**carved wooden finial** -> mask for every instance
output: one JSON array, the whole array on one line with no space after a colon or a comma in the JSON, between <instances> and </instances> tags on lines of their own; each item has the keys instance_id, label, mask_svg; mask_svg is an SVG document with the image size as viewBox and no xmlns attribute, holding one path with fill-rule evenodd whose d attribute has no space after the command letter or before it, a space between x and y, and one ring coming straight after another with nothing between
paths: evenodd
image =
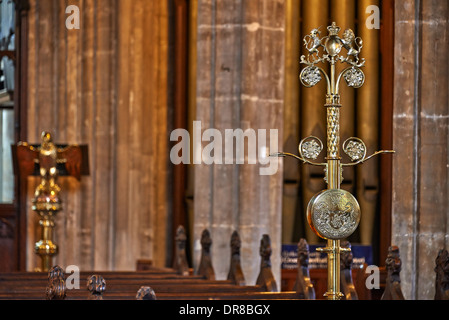
<instances>
[{"instance_id":1,"label":"carved wooden finial","mask_svg":"<svg viewBox=\"0 0 449 320\"><path fill-rule=\"evenodd\" d=\"M215 276L214 269L212 265L210 250L212 243L212 239L211 239L209 230L205 229L202 233L201 240L202 249L200 263L198 269L197 274L203 276L207 279L211 280L215 280Z\"/></svg>"},{"instance_id":2,"label":"carved wooden finial","mask_svg":"<svg viewBox=\"0 0 449 320\"><path fill-rule=\"evenodd\" d=\"M386 268L387 272L386 285L385 290L380 300L405 300L401 289L400 280L400 273L402 264L399 253L399 248L396 246L389 246L388 253L386 261Z\"/></svg>"},{"instance_id":3,"label":"carved wooden finial","mask_svg":"<svg viewBox=\"0 0 449 320\"><path fill-rule=\"evenodd\" d=\"M310 299L312 300L316 298L315 291L313 285L311 281L308 267L309 259L309 246L305 238L301 238L297 246L298 250L297 271L297 278L293 290L297 292L300 299Z\"/></svg>"},{"instance_id":4,"label":"carved wooden finial","mask_svg":"<svg viewBox=\"0 0 449 320\"><path fill-rule=\"evenodd\" d=\"M51 268L48 273L48 284L46 290L46 300L64 300L66 297L66 290L67 290L65 282L65 275L63 270L60 266L56 265Z\"/></svg>"},{"instance_id":5,"label":"carved wooden finial","mask_svg":"<svg viewBox=\"0 0 449 320\"><path fill-rule=\"evenodd\" d=\"M186 246L187 238L186 233L184 228L181 224L180 226L178 226L175 238L176 246L175 253L175 257L173 267L177 272L177 273L185 276L189 276L189 268L186 256Z\"/></svg>"},{"instance_id":6,"label":"carved wooden finial","mask_svg":"<svg viewBox=\"0 0 449 320\"><path fill-rule=\"evenodd\" d=\"M64 280L60 278L56 278L51 280L50 280L46 289L46 296L47 300L64 300L66 297L66 287L65 280Z\"/></svg>"},{"instance_id":7,"label":"carved wooden finial","mask_svg":"<svg viewBox=\"0 0 449 320\"><path fill-rule=\"evenodd\" d=\"M351 251L341 251L340 264L341 268L340 269L341 276L340 277L341 283L341 290L346 300L358 300L358 296L353 282L352 275L352 271L353 255ZM341 243L341 247L350 249L351 245L349 241L344 241Z\"/></svg>"},{"instance_id":8,"label":"carved wooden finial","mask_svg":"<svg viewBox=\"0 0 449 320\"><path fill-rule=\"evenodd\" d=\"M277 292L277 285L271 270L271 259L270 259L272 251L271 246L271 241L269 235L265 234L262 237L260 244L260 249L261 263L260 272L256 282L257 285L261 285L265 291L273 292Z\"/></svg>"},{"instance_id":9,"label":"carved wooden finial","mask_svg":"<svg viewBox=\"0 0 449 320\"><path fill-rule=\"evenodd\" d=\"M154 291L151 287L146 286L142 286L137 292L136 296L136 300L157 300L156 295Z\"/></svg>"},{"instance_id":10,"label":"carved wooden finial","mask_svg":"<svg viewBox=\"0 0 449 320\"><path fill-rule=\"evenodd\" d=\"M434 300L449 300L449 252L445 249L441 249L439 252L437 257L435 261L436 266L435 267L436 276L435 285L435 293Z\"/></svg>"},{"instance_id":11,"label":"carved wooden finial","mask_svg":"<svg viewBox=\"0 0 449 320\"><path fill-rule=\"evenodd\" d=\"M87 288L90 293L89 298L89 300L103 300L103 296L102 295L103 293L106 289L106 282L102 276L100 275L91 275L87 280Z\"/></svg>"},{"instance_id":12,"label":"carved wooden finial","mask_svg":"<svg viewBox=\"0 0 449 320\"><path fill-rule=\"evenodd\" d=\"M309 257L309 246L306 240L307 239L301 238L297 245L298 255L298 262L297 260L298 266L307 267L308 269Z\"/></svg>"},{"instance_id":13,"label":"carved wooden finial","mask_svg":"<svg viewBox=\"0 0 449 320\"><path fill-rule=\"evenodd\" d=\"M242 271L240 259L240 252L241 242L240 237L237 231L234 231L231 236L230 244L231 250L231 258L230 267L227 279L232 281L236 285L244 286L246 284L244 275Z\"/></svg>"},{"instance_id":14,"label":"carved wooden finial","mask_svg":"<svg viewBox=\"0 0 449 320\"><path fill-rule=\"evenodd\" d=\"M49 280L57 278L60 278L65 279L65 275L64 270L60 267L61 266L55 265L48 271L48 278Z\"/></svg>"}]
</instances>

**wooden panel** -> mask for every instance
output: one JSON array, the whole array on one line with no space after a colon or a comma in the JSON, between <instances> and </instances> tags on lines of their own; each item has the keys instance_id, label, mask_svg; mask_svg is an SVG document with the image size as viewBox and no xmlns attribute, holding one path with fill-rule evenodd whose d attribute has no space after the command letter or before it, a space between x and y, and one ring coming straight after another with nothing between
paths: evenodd
<instances>
[{"instance_id":1,"label":"wooden panel","mask_svg":"<svg viewBox=\"0 0 449 320\"><path fill-rule=\"evenodd\" d=\"M15 141L22 139L26 139L27 131L27 108L29 90L28 83L28 62L29 56L28 47L29 19L28 14L29 6L27 2L23 1L19 1L19 7L15 9L18 10L16 18L16 51L18 59L16 64L15 85L15 90L19 93L14 95L14 102L16 107L15 118L16 133L15 137ZM16 178L16 197L17 203L15 207L17 218L16 238L15 247L16 262L15 269L22 271L26 269L26 251L20 249L26 246L26 205L24 199L26 199L26 188L21 187L27 183L21 179Z\"/></svg>"},{"instance_id":2,"label":"wooden panel","mask_svg":"<svg viewBox=\"0 0 449 320\"><path fill-rule=\"evenodd\" d=\"M173 129L186 129L192 126L187 121L189 117L187 109L188 101L187 83L194 82L194 79L187 80L188 74L188 66L187 62L190 57L188 51L189 50L188 43L189 38L188 33L189 26L188 21L188 1L184 0L176 0L173 4L174 26L173 80L174 84L173 109ZM192 227L193 221L189 221L186 203L186 195L187 183L186 179L187 171L187 164L181 163L173 166L173 221L171 234L176 235L176 228L181 225L186 227L187 236L191 243L193 238L189 234L193 234ZM190 257L190 246L187 246L187 252L188 260ZM175 243L173 241L171 251L176 252ZM194 120L191 116L189 120Z\"/></svg>"},{"instance_id":3,"label":"wooden panel","mask_svg":"<svg viewBox=\"0 0 449 320\"><path fill-rule=\"evenodd\" d=\"M380 52L382 61L381 66L381 110L380 114L381 130L379 143L382 150L393 150L393 140L392 136L393 126L393 112L394 80L391 71L394 67L394 0L384 0L382 3L382 24L380 34L381 39L380 44ZM392 155L388 156L383 155L380 160L379 171L382 173L379 178L380 184L380 199L379 207L380 211L379 224L379 265L384 265L387 256L388 248L391 244L391 240L392 184Z\"/></svg>"},{"instance_id":4,"label":"wooden panel","mask_svg":"<svg viewBox=\"0 0 449 320\"><path fill-rule=\"evenodd\" d=\"M0 270L6 270L11 271L16 268L14 259L10 258L15 256L14 238L15 234L14 230L16 227L14 219L9 219L0 217L0 250L1 248L0 257Z\"/></svg>"},{"instance_id":5,"label":"wooden panel","mask_svg":"<svg viewBox=\"0 0 449 320\"><path fill-rule=\"evenodd\" d=\"M197 29L198 7L198 0L190 0L188 8L188 23L189 27L188 32L188 65L187 72L188 70L187 91L188 104L187 111L187 127L189 132L193 133L193 122L196 118L196 101L197 97L196 93L197 87L197 40ZM194 212L194 194L195 182L194 184L195 166L192 160L192 152L190 156L191 161L186 170L186 200L188 220L189 225L188 229L193 236ZM190 236L190 247L193 248L193 243L194 237ZM192 146L193 140L193 136L191 133L190 138L190 146Z\"/></svg>"}]
</instances>

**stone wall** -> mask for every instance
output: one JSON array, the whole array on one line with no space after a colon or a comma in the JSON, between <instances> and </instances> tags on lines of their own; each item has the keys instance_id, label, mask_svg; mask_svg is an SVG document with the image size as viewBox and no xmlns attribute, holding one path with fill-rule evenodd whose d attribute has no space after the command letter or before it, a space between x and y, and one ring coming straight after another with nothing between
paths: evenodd
<instances>
[{"instance_id":1,"label":"stone wall","mask_svg":"<svg viewBox=\"0 0 449 320\"><path fill-rule=\"evenodd\" d=\"M449 7L447 1L420 1L404 0L395 2L395 46L393 146L396 152L393 159L392 245L399 245L402 261L402 270L401 274L402 286L406 299L434 299L435 259L440 249L449 245L448 170L448 153L449 149L448 136L449 106L448 101Z\"/></svg>"},{"instance_id":2,"label":"stone wall","mask_svg":"<svg viewBox=\"0 0 449 320\"><path fill-rule=\"evenodd\" d=\"M219 0L198 0L197 23L196 120L201 122L203 131L210 128L218 129L225 138L225 129L259 130L267 129L267 142L274 138L269 135L270 129L278 129L278 140L282 141L284 95L284 1L260 0L249 1ZM226 279L230 261L230 238L234 229L239 232L242 242L241 254L243 271L248 284L255 284L260 266L259 244L263 234L271 236L273 272L280 286L281 218L282 194L282 161L277 162L279 166L276 175L259 175L260 163L248 164L250 159L245 155L245 164L236 164L235 152L230 164L195 165L194 180L194 261L198 264L199 250L199 240L204 227L209 229L213 240L212 257L217 278ZM258 155L265 150L258 148ZM203 142L203 147L207 145L211 142ZM257 141L258 147L262 141Z\"/></svg>"},{"instance_id":3,"label":"stone wall","mask_svg":"<svg viewBox=\"0 0 449 320\"><path fill-rule=\"evenodd\" d=\"M27 135L30 143L39 143L42 130L52 131L56 143L88 144L90 173L79 182L72 178L59 178L63 208L56 218L55 241L61 249L54 262L63 266L74 264L85 270L135 270L137 259L152 259L156 266L165 266L170 247L167 243L167 232L170 219L168 139L170 86L168 70L168 8L165 2L140 0L64 1L32 1L30 3L29 22L28 123ZM28 236L27 241L27 269L32 270L40 263L33 251L34 245L40 235L36 215L27 205ZM66 8L69 4L79 7L79 29L66 29ZM27 203L29 204L38 181L30 178Z\"/></svg>"}]
</instances>

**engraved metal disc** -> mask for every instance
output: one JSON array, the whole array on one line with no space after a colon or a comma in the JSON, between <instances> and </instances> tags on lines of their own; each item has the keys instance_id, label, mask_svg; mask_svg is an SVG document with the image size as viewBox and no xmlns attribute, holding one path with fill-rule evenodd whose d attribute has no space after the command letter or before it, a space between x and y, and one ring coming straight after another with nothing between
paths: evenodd
<instances>
[{"instance_id":1,"label":"engraved metal disc","mask_svg":"<svg viewBox=\"0 0 449 320\"><path fill-rule=\"evenodd\" d=\"M307 216L308 222L311 228L316 234L322 238L327 239L337 240L345 238L351 235L356 229L360 221L360 208L358 202L352 194L342 189L327 189L316 194L309 202L307 209Z\"/></svg>"}]
</instances>

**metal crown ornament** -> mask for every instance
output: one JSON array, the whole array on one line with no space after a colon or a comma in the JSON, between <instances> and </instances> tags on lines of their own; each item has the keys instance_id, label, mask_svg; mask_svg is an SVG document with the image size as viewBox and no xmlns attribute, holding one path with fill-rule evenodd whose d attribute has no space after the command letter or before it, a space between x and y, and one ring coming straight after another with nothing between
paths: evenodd
<instances>
[{"instance_id":1,"label":"metal crown ornament","mask_svg":"<svg viewBox=\"0 0 449 320\"><path fill-rule=\"evenodd\" d=\"M349 87L359 88L364 84L365 76L361 69L365 63L365 59L358 58L364 43L360 37L356 37L351 29L346 29L340 38L340 29L334 21L327 29L328 35L320 38L321 33L318 27L304 37L304 45L308 53L300 57L300 63L305 65L299 76L301 83L306 87L313 87L324 78L327 83L327 90L325 100L325 105L327 112L327 148L326 163L320 163L314 162L323 149L323 143L318 137L310 136L302 139L299 145L299 156L289 153L281 152L273 154L273 156L290 156L310 165L323 166L325 171L325 179L328 188L319 192L309 200L307 211L307 219L310 227L318 236L327 240L327 247L318 249L328 254L328 290L324 295L331 300L339 300L343 295L340 291L340 252L351 249L340 248L340 240L349 236L357 229L360 219L360 208L358 202L352 194L340 188L343 166L353 166L364 162L374 156L381 153L395 153L391 150L384 150L378 151L367 157L367 149L363 141L356 137L351 137L342 143L342 148L352 161L348 163L342 163L340 155L340 98L339 87L342 77ZM348 64L337 76L336 71L336 63ZM325 63L330 63L330 76L319 65Z\"/></svg>"}]
</instances>

